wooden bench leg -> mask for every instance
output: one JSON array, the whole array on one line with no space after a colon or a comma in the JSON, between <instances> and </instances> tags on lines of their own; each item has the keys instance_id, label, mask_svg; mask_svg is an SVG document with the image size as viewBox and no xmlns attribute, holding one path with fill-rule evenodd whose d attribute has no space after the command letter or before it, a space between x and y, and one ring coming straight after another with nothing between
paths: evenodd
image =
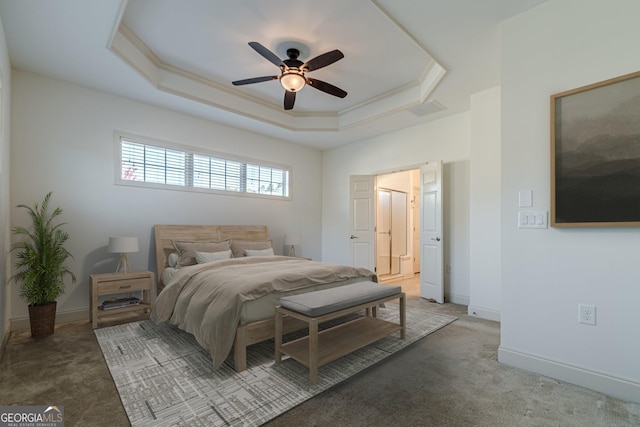
<instances>
[{"instance_id":1,"label":"wooden bench leg","mask_svg":"<svg viewBox=\"0 0 640 427\"><path fill-rule=\"evenodd\" d=\"M378 317L377 314L378 313L377 308L378 308L375 304L374 306L368 307L365 310L366 314L365 312L366 317L374 317L374 318Z\"/></svg>"},{"instance_id":2,"label":"wooden bench leg","mask_svg":"<svg viewBox=\"0 0 640 427\"><path fill-rule=\"evenodd\" d=\"M311 385L317 384L318 376L318 323L316 319L311 319L309 322L309 366L310 378L309 380Z\"/></svg>"},{"instance_id":3,"label":"wooden bench leg","mask_svg":"<svg viewBox=\"0 0 640 427\"><path fill-rule=\"evenodd\" d=\"M282 333L282 314L279 309L279 307L276 308L275 323L275 363L277 364L281 362Z\"/></svg>"}]
</instances>

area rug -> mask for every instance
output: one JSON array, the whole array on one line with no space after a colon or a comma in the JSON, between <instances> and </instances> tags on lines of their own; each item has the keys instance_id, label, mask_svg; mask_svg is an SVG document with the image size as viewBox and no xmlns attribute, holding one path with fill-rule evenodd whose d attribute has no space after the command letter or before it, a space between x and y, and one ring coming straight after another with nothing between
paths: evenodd
<instances>
[{"instance_id":1,"label":"area rug","mask_svg":"<svg viewBox=\"0 0 640 427\"><path fill-rule=\"evenodd\" d=\"M234 372L231 356L220 369L213 369L211 357L195 340L193 336L167 324L157 324L149 320L96 329L95 333L129 419L133 426L256 426L264 423L435 331L453 322L456 318L407 306L407 335L405 340L400 340L397 333L319 368L318 385L308 385L308 369L292 359L285 359L276 366L273 360L273 340L251 346L247 352L248 369L240 373ZM387 308L379 309L379 317L397 322L398 314L397 305L388 304Z\"/></svg>"}]
</instances>

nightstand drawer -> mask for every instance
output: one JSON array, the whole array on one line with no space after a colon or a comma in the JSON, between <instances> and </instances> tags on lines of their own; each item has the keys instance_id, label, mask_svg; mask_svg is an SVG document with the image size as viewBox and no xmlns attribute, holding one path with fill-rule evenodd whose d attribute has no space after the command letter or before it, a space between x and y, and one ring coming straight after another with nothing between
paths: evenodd
<instances>
[{"instance_id":1,"label":"nightstand drawer","mask_svg":"<svg viewBox=\"0 0 640 427\"><path fill-rule=\"evenodd\" d=\"M122 293L145 290L150 288L150 278L133 278L125 280L121 279L111 282L101 282L98 288L98 295L104 295Z\"/></svg>"}]
</instances>

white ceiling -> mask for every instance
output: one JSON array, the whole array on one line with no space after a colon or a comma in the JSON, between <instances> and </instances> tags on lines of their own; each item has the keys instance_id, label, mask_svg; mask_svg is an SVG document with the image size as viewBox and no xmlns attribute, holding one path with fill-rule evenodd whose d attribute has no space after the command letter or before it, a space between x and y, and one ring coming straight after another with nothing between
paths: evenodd
<instances>
[{"instance_id":1,"label":"white ceiling","mask_svg":"<svg viewBox=\"0 0 640 427\"><path fill-rule=\"evenodd\" d=\"M0 11L13 67L63 80L320 149L328 149L371 136L428 121L468 109L470 94L499 85L499 22L547 0L333 0L313 1L255 0L216 1L204 0L20 0L0 0ZM233 80L280 74L278 68L247 45L255 40L285 59L287 47L299 47L303 62L327 51L340 48L346 58L308 74L348 91L348 97L341 99L309 87L298 93L293 111L282 110L284 90L277 80L243 86L230 85Z\"/></svg>"}]
</instances>

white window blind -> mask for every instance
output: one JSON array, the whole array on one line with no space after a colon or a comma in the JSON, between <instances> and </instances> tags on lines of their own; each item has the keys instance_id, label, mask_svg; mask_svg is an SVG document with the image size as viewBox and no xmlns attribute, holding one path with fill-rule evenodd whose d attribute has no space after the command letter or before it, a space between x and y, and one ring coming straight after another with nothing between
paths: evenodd
<instances>
[{"instance_id":1,"label":"white window blind","mask_svg":"<svg viewBox=\"0 0 640 427\"><path fill-rule=\"evenodd\" d=\"M117 184L138 185L154 187L163 186L174 189L219 192L232 192L238 194L281 197L289 199L290 171L288 167L265 164L251 160L245 160L222 155L197 151L143 140L137 137L118 135L116 139L118 155Z\"/></svg>"}]
</instances>

